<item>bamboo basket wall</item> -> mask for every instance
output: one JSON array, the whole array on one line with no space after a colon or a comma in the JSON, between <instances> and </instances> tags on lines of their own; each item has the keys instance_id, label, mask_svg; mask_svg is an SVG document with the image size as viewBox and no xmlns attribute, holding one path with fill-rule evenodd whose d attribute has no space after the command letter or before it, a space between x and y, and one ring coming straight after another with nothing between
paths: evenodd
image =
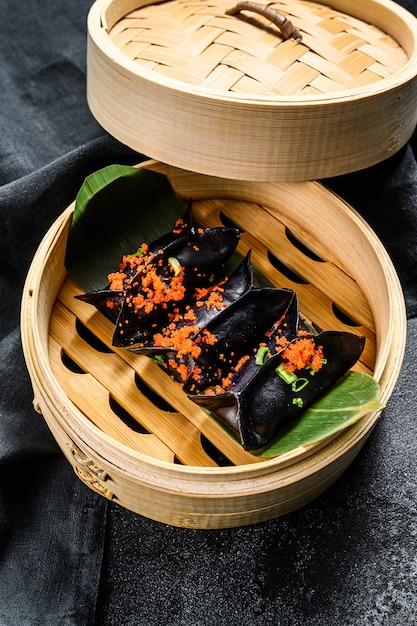
<instances>
[{"instance_id":1,"label":"bamboo basket wall","mask_svg":"<svg viewBox=\"0 0 417 626\"><path fill-rule=\"evenodd\" d=\"M301 33L303 40L283 39L279 29L262 16L242 11L239 16L226 15L225 11L234 6L234 0L170 0L163 2L148 0L97 0L91 8L88 20L87 95L90 108L99 123L116 138L147 156L183 169L225 178L258 181L288 181L311 180L338 175L368 167L389 157L401 148L410 137L417 123L417 19L391 0L330 0L325 4L303 0L281 0L268 5L287 17Z\"/></svg>"},{"instance_id":2,"label":"bamboo basket wall","mask_svg":"<svg viewBox=\"0 0 417 626\"><path fill-rule=\"evenodd\" d=\"M355 458L380 416L374 412L333 438L266 460L248 453L213 420L190 400L150 359L111 346L112 325L91 306L72 297L81 290L66 274L63 261L73 206L69 207L49 230L39 248L28 274L22 301L22 343L34 391L34 406L42 413L55 438L80 479L96 492L139 514L168 524L191 528L222 528L251 524L277 517L305 505L329 487ZM398 376L403 358L406 326L404 300L399 282L387 253L370 228L355 211L317 182L267 183L245 182L198 174L151 161L142 165L167 175L177 193L186 202L191 196L198 220L207 227L231 221L243 231L239 249L243 255L251 247L253 263L278 287L291 287L298 292L301 312L319 328L346 329L366 336L366 348L356 368L374 375L381 387L381 402L386 405Z\"/></svg>"}]
</instances>

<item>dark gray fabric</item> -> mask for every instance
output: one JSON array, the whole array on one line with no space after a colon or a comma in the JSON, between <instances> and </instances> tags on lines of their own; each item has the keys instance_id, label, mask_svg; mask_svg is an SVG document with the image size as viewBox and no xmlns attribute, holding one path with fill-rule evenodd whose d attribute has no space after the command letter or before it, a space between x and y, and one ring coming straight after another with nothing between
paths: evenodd
<instances>
[{"instance_id":1,"label":"dark gray fabric","mask_svg":"<svg viewBox=\"0 0 417 626\"><path fill-rule=\"evenodd\" d=\"M0 248L1 268L0 342L2 358L0 364L0 543L0 625L18 624L46 626L58 624L73 626L93 623L104 536L106 502L83 485L73 474L68 463L58 449L43 420L32 408L32 391L21 348L19 321L22 288L31 259L42 237L53 221L71 201L88 173L114 162L132 162L132 152L105 135L38 170L0 188Z\"/></svg>"},{"instance_id":2,"label":"dark gray fabric","mask_svg":"<svg viewBox=\"0 0 417 626\"><path fill-rule=\"evenodd\" d=\"M1 488L0 536L1 546L0 583L1 594L0 613L0 624L69 625L93 623L94 615L94 603L99 579L90 573L99 569L102 556L102 532L106 507L68 471L68 467L40 416L30 411L31 391L19 345L18 328L1 341L2 361L0 366L2 385L0 417L1 421L0 460Z\"/></svg>"},{"instance_id":3,"label":"dark gray fabric","mask_svg":"<svg viewBox=\"0 0 417 626\"><path fill-rule=\"evenodd\" d=\"M406 300L408 317L417 315L417 222L416 217L417 195L417 170L416 155L413 150L413 146L417 147L417 134L415 134L409 144L392 158L364 171L331 180L324 181L327 186L348 201L368 222L378 235L390 255L402 284Z\"/></svg>"},{"instance_id":4,"label":"dark gray fabric","mask_svg":"<svg viewBox=\"0 0 417 626\"><path fill-rule=\"evenodd\" d=\"M105 501L93 494L68 472L68 464L58 453L39 416L30 415L30 422L21 419L31 398L26 378L11 407L15 418L19 417L6 448L21 446L15 462L7 462L2 473L2 564L1 573L2 603L1 624L91 624L103 548L105 555L97 624L156 626L162 625L232 625L244 623L263 626L298 625L414 624L417 594L416 565L415 443L416 439L414 355L417 338L417 318L409 322L409 348L401 377L388 407L363 452L333 488L309 506L282 519L246 528L209 532L177 529L148 520L115 506L109 507L107 538L104 545ZM13 367L7 354L4 367L23 370L21 360Z\"/></svg>"},{"instance_id":5,"label":"dark gray fabric","mask_svg":"<svg viewBox=\"0 0 417 626\"><path fill-rule=\"evenodd\" d=\"M44 233L75 196L86 175L110 163L135 163L143 158L107 135L89 113L85 95L86 19L91 0L29 0L25 3L2 0L0 39L0 296L0 626L305 626L415 626L417 612L416 379L414 360L417 349L417 207L417 132L401 152L375 168L324 182L349 201L371 224L389 251L404 287L408 312L407 351L400 378L388 405L362 452L333 487L311 504L285 517L255 526L217 531L188 530L170 527L139 516L101 498L80 482L57 446L42 417L32 407L32 391L21 349L19 321L21 292L29 264ZM417 0L405 0L400 4L417 14Z\"/></svg>"},{"instance_id":6,"label":"dark gray fabric","mask_svg":"<svg viewBox=\"0 0 417 626\"><path fill-rule=\"evenodd\" d=\"M400 379L387 407L367 443L355 461L335 484L313 503L285 517L251 527L213 531L175 529L140 517L113 506L108 509L108 523L98 625L108 626L212 626L415 626L417 611L417 536L416 469L417 415L415 363L417 340L417 317L408 322L408 347Z\"/></svg>"},{"instance_id":7,"label":"dark gray fabric","mask_svg":"<svg viewBox=\"0 0 417 626\"><path fill-rule=\"evenodd\" d=\"M32 391L21 348L19 322L21 293L28 267L41 239L53 221L72 201L85 177L93 171L113 162L137 163L138 155L105 134L90 114L85 97L86 17L90 2L15 2L1 1L0 58L0 261L0 347L0 622L1 626L77 626L93 624L103 549L106 503L77 479L53 439L43 419L32 408Z\"/></svg>"}]
</instances>

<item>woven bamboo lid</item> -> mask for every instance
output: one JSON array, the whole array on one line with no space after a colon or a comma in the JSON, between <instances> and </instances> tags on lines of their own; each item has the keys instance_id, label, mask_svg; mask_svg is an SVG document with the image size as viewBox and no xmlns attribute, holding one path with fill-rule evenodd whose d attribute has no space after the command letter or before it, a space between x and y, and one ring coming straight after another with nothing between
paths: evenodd
<instances>
[{"instance_id":1,"label":"woven bamboo lid","mask_svg":"<svg viewBox=\"0 0 417 626\"><path fill-rule=\"evenodd\" d=\"M171 0L157 3L147 0L96 0L90 11L88 21L89 44L88 52L87 95L92 114L107 131L127 145L162 162L191 171L235 179L287 181L313 179L338 175L370 166L392 155L402 147L410 137L417 123L417 19L391 0L370 0L353 3L347 0L330 0L330 6L306 0L285 0L267 5L278 25L251 10L253 3L239 3L235 14L226 14L235 7L234 0ZM284 18L296 32L278 28Z\"/></svg>"}]
</instances>

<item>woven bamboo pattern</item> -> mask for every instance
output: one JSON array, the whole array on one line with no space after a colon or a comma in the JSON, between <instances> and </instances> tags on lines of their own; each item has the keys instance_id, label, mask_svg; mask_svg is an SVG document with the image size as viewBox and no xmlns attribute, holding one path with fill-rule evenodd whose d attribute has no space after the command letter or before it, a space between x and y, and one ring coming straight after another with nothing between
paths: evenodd
<instances>
[{"instance_id":1,"label":"woven bamboo pattern","mask_svg":"<svg viewBox=\"0 0 417 626\"><path fill-rule=\"evenodd\" d=\"M237 16L225 16L225 11L233 6L233 0L171 0L167 2L145 6L131 12L109 29L109 37L125 55L143 67L177 80L225 92L266 95L330 94L372 84L398 72L409 61L406 52L393 38L375 26L321 4L311 2L288 0L267 4L284 16L301 32L302 41L285 40L278 29L262 16L244 10Z\"/></svg>"},{"instance_id":2,"label":"woven bamboo pattern","mask_svg":"<svg viewBox=\"0 0 417 626\"><path fill-rule=\"evenodd\" d=\"M282 19L268 21L264 15L249 11L238 2L238 14L226 14L236 8L235 0L171 0L164 2L149 0L96 0L88 15L87 98L91 113L111 135L148 157L181 169L230 179L283 182L322 179L370 167L393 155L409 140L417 124L417 19L396 3L389 0L369 0L362 2L331 0L331 7L307 0L283 0L266 6ZM284 18L293 26L288 33L281 30Z\"/></svg>"}]
</instances>

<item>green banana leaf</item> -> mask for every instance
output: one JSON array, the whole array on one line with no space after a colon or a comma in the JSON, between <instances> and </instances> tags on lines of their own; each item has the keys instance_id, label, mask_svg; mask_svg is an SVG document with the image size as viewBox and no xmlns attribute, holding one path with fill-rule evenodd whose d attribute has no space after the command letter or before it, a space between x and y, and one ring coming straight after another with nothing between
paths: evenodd
<instances>
[{"instance_id":1,"label":"green banana leaf","mask_svg":"<svg viewBox=\"0 0 417 626\"><path fill-rule=\"evenodd\" d=\"M135 252L143 242L150 242L173 228L177 219L185 214L184 204L178 199L165 175L145 169L119 165L112 165L98 171L87 177L77 196L67 243L65 266L70 275L87 291L104 288L108 274L117 268L123 254Z\"/></svg>"},{"instance_id":2,"label":"green banana leaf","mask_svg":"<svg viewBox=\"0 0 417 626\"><path fill-rule=\"evenodd\" d=\"M68 238L65 261L66 269L84 290L89 291L104 288L107 274L115 270L124 254L136 251L143 242L149 243L172 229L177 219L185 214L185 206L177 197L166 176L144 169L118 165L112 165L96 172L86 179L77 196ZM350 372L312 406L305 411L299 419L282 430L272 444L258 454L264 457L276 456L299 447L315 443L352 425L365 415L384 408L378 400L380 388L374 378L364 373Z\"/></svg>"},{"instance_id":3,"label":"green banana leaf","mask_svg":"<svg viewBox=\"0 0 417 626\"><path fill-rule=\"evenodd\" d=\"M263 450L261 456L272 457L288 452L298 447L316 443L354 424L360 419L371 412L379 411L384 408L378 399L380 391L377 381L367 373L351 371L338 381L329 391L303 412L301 417L281 430L273 443Z\"/></svg>"}]
</instances>

